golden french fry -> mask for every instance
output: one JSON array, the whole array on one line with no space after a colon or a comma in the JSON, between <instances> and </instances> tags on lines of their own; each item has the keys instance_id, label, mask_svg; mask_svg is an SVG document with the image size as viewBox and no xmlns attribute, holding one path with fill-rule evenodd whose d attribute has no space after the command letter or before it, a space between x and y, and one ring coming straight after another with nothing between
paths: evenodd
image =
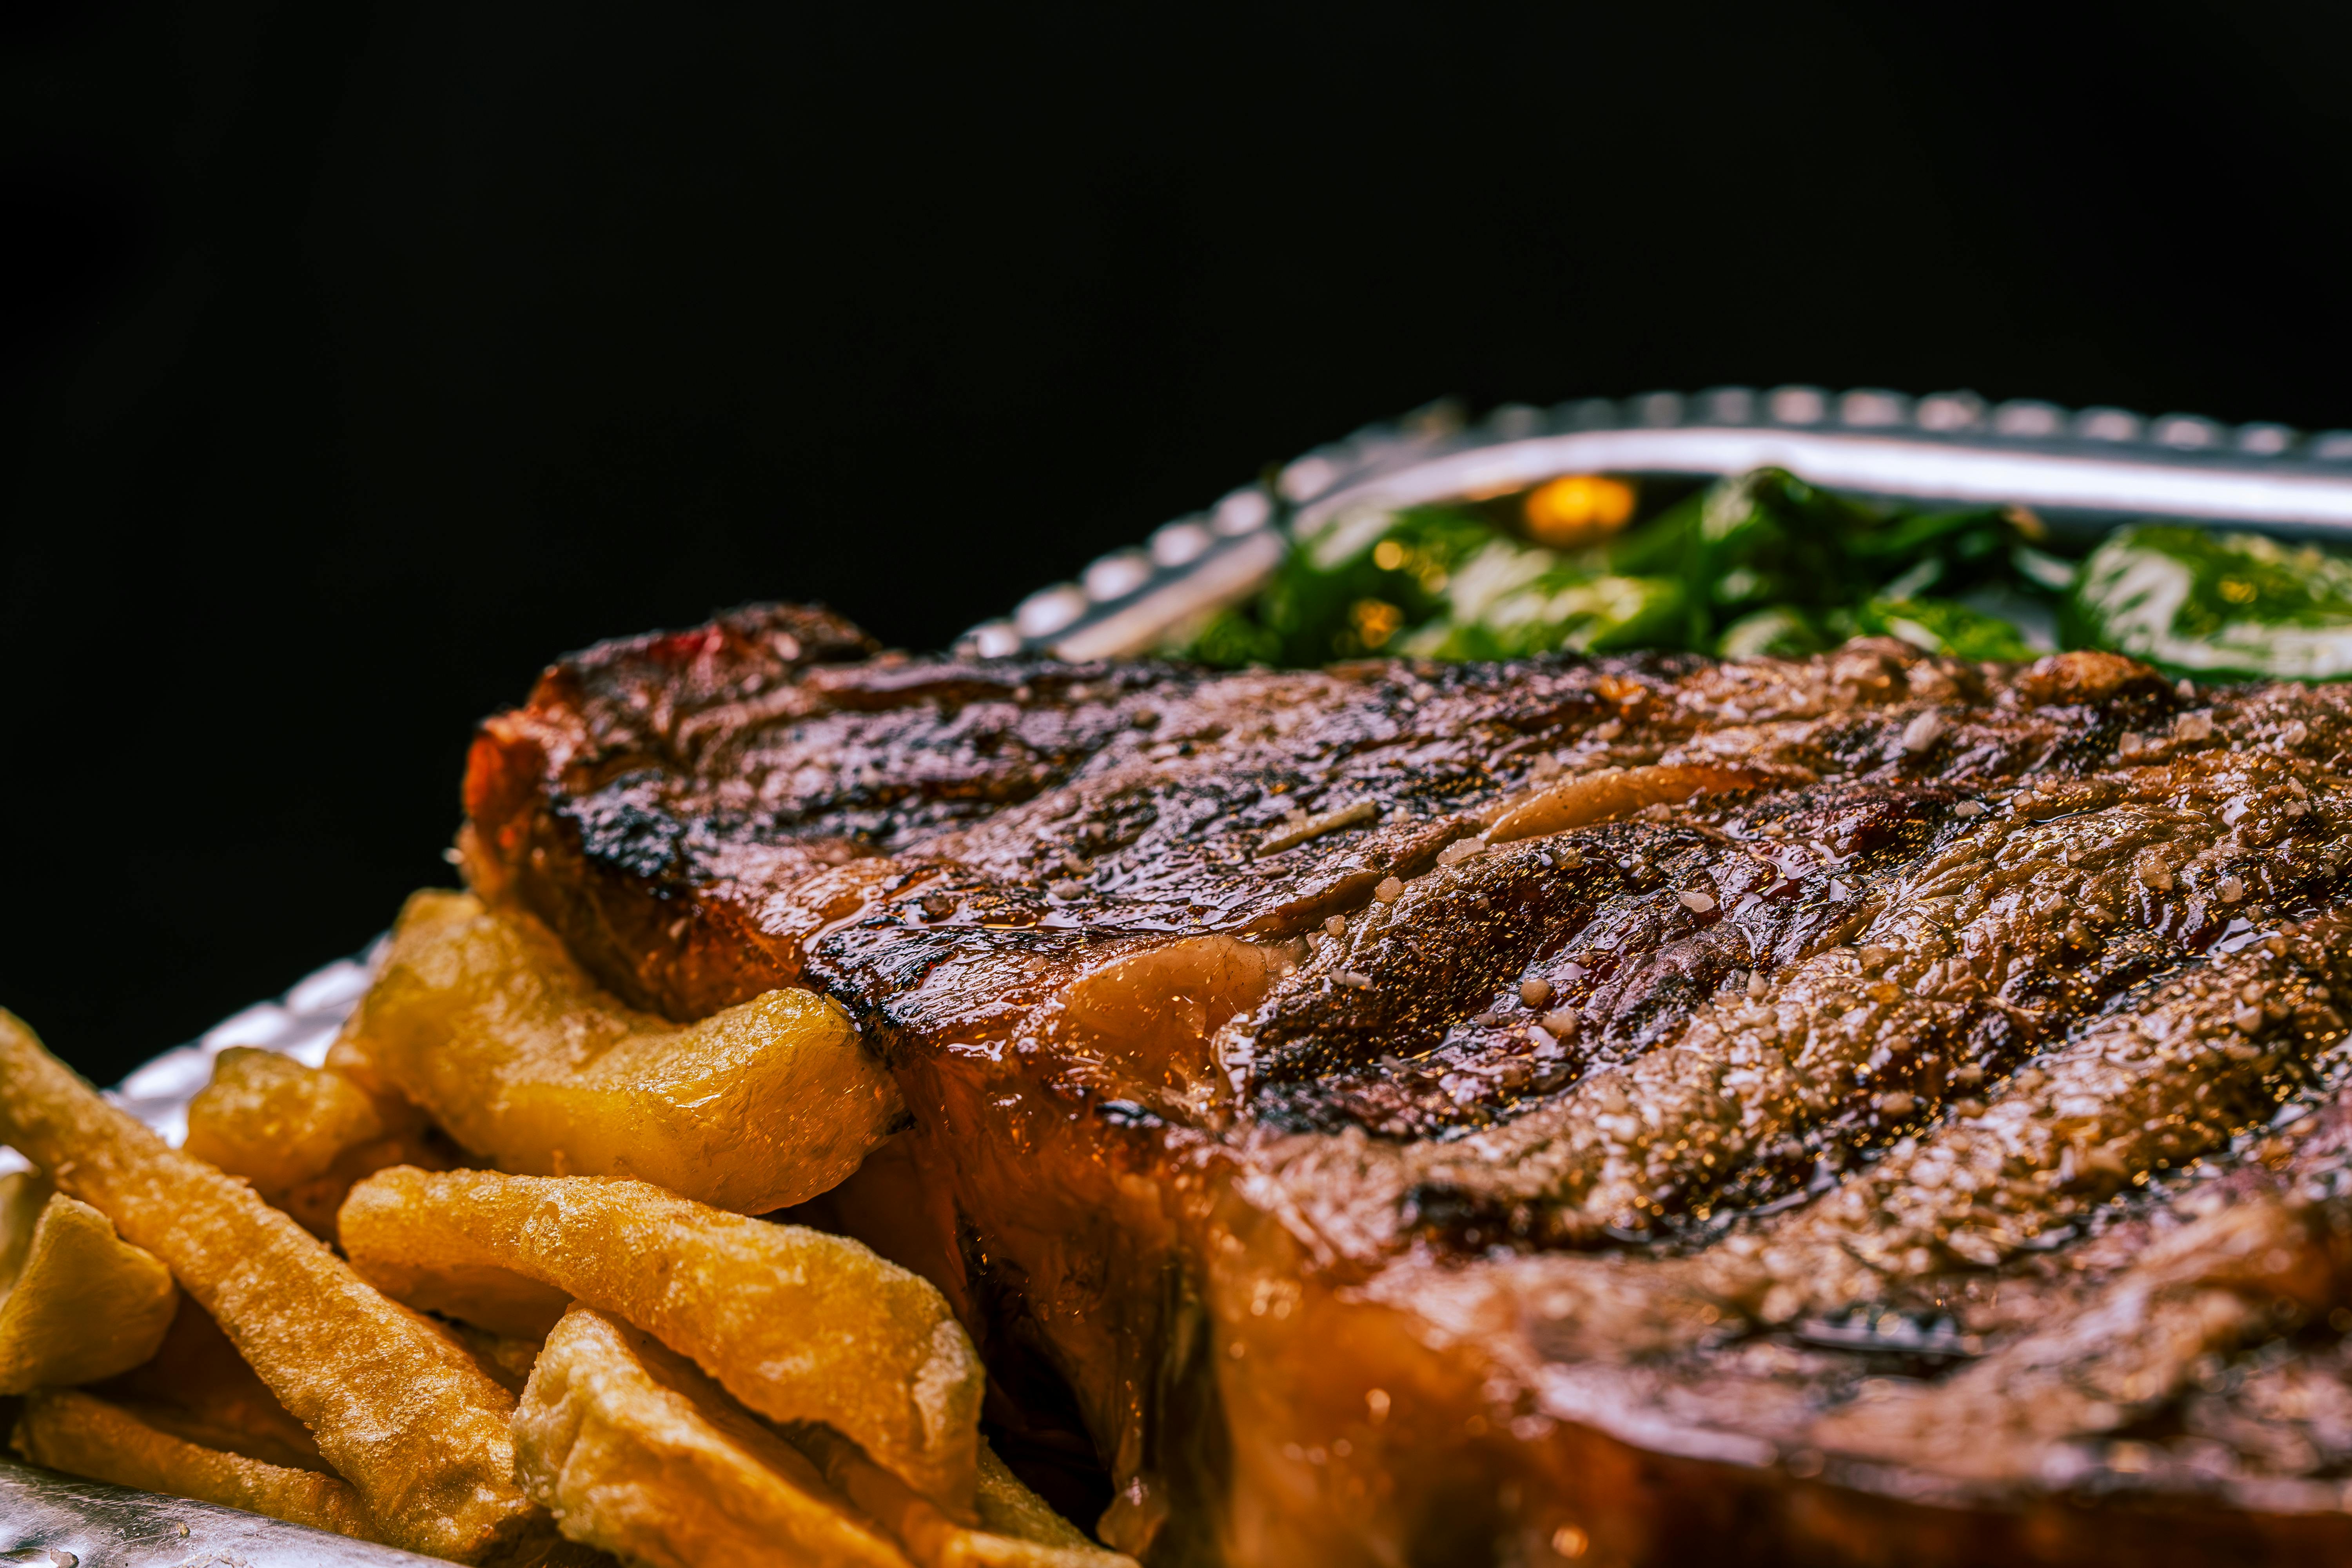
<instances>
[{"instance_id":1,"label":"golden french fry","mask_svg":"<svg viewBox=\"0 0 2352 1568\"><path fill-rule=\"evenodd\" d=\"M512 1479L511 1395L486 1375L463 1349L418 1315L385 1299L288 1215L268 1205L246 1183L180 1152L99 1096L50 1055L15 1016L0 1011L0 1139L47 1171L62 1189L106 1215L126 1240L154 1254L215 1321L286 1409L312 1430L322 1456L348 1480L391 1543L461 1561L474 1559L529 1528L536 1511Z\"/></svg>"},{"instance_id":2,"label":"golden french fry","mask_svg":"<svg viewBox=\"0 0 2352 1568\"><path fill-rule=\"evenodd\" d=\"M1083 1556L1051 1561L1076 1568L1082 1563L1098 1568L1134 1563L1134 1558L1099 1546L1019 1479L983 1439L981 1449L977 1504L984 1531L1022 1543L1076 1552ZM1046 1559L1024 1558L1017 1561L1044 1563Z\"/></svg>"},{"instance_id":3,"label":"golden french fry","mask_svg":"<svg viewBox=\"0 0 2352 1568\"><path fill-rule=\"evenodd\" d=\"M803 1568L906 1568L906 1559L878 1530L856 1515L799 1452L751 1417L688 1363L624 1322L577 1305L566 1313L542 1351L515 1418L518 1476L570 1539L662 1568L701 1568L720 1563Z\"/></svg>"},{"instance_id":4,"label":"golden french fry","mask_svg":"<svg viewBox=\"0 0 2352 1568\"><path fill-rule=\"evenodd\" d=\"M29 1462L89 1479L219 1504L361 1539L383 1539L353 1488L331 1474L273 1464L192 1442L152 1424L132 1410L77 1391L48 1391L27 1396L10 1445Z\"/></svg>"},{"instance_id":5,"label":"golden french fry","mask_svg":"<svg viewBox=\"0 0 2352 1568\"><path fill-rule=\"evenodd\" d=\"M190 1102L184 1152L249 1181L267 1202L290 1214L314 1234L331 1240L333 1216L353 1180L394 1163L440 1168L448 1163L429 1147L423 1113L396 1100L378 1097L341 1072L318 1070L275 1052L233 1047L216 1058L212 1081Z\"/></svg>"},{"instance_id":6,"label":"golden french fry","mask_svg":"<svg viewBox=\"0 0 2352 1568\"><path fill-rule=\"evenodd\" d=\"M161 1345L152 1359L89 1390L110 1400L140 1410L145 1419L191 1441L288 1468L325 1468L316 1440L309 1429L287 1412L203 1309L184 1294Z\"/></svg>"},{"instance_id":7,"label":"golden french fry","mask_svg":"<svg viewBox=\"0 0 2352 1568\"><path fill-rule=\"evenodd\" d=\"M957 1520L829 1430L811 1427L796 1430L793 1439L821 1465L825 1478L892 1535L920 1568L1137 1568L1133 1558L1099 1547L1020 1480L983 1440L980 1447L976 1503L980 1527Z\"/></svg>"},{"instance_id":8,"label":"golden french fry","mask_svg":"<svg viewBox=\"0 0 2352 1568\"><path fill-rule=\"evenodd\" d=\"M629 1009L594 985L545 928L523 911L489 910L469 895L426 890L412 896L400 917L384 969L343 1038L382 1080L425 1109L463 1147L514 1173L635 1176L735 1213L763 1213L803 1201L838 1184L904 1117L899 1093L838 1007L807 990L779 989L688 1026Z\"/></svg>"},{"instance_id":9,"label":"golden french fry","mask_svg":"<svg viewBox=\"0 0 2352 1568\"><path fill-rule=\"evenodd\" d=\"M633 1323L693 1361L751 1409L773 1420L823 1422L839 1430L919 1492L961 1510L973 1497L983 1371L969 1340L935 1287L846 1238L729 1214L637 1182L593 1178L533 1178L466 1170L437 1173L395 1167L356 1184L340 1216L340 1235L355 1268L398 1299L478 1323L509 1307L522 1282L532 1282ZM484 1305L475 1295L488 1287L500 1290Z\"/></svg>"},{"instance_id":10,"label":"golden french fry","mask_svg":"<svg viewBox=\"0 0 2352 1568\"><path fill-rule=\"evenodd\" d=\"M0 1394L76 1384L115 1375L151 1358L172 1321L178 1293L163 1261L119 1238L104 1214L55 1191L38 1175L21 1172L0 1178Z\"/></svg>"},{"instance_id":11,"label":"golden french fry","mask_svg":"<svg viewBox=\"0 0 2352 1568\"><path fill-rule=\"evenodd\" d=\"M387 1130L372 1097L340 1074L320 1071L276 1052L235 1047L215 1058L212 1079L190 1102L184 1152L252 1182L257 1190L281 1192L324 1172L351 1147L384 1138Z\"/></svg>"},{"instance_id":12,"label":"golden french fry","mask_svg":"<svg viewBox=\"0 0 2352 1568\"><path fill-rule=\"evenodd\" d=\"M150 1361L89 1391L138 1411L146 1421L186 1440L283 1466L325 1469L325 1463L310 1431L286 1411L203 1310L184 1296L162 1346ZM435 1321L431 1326L461 1346L492 1380L519 1396L539 1349L539 1341L498 1336L462 1325Z\"/></svg>"}]
</instances>

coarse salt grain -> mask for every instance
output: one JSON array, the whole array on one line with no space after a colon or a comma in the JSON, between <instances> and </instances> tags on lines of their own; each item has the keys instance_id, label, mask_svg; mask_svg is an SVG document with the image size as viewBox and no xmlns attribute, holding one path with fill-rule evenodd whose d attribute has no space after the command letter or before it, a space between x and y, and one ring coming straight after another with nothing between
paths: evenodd
<instances>
[{"instance_id":1,"label":"coarse salt grain","mask_svg":"<svg viewBox=\"0 0 2352 1568\"><path fill-rule=\"evenodd\" d=\"M1916 716L1906 724L1901 735L1901 747L1906 752L1915 754L1926 752L1942 736L1946 729L1946 721L1940 710L1929 710Z\"/></svg>"},{"instance_id":2,"label":"coarse salt grain","mask_svg":"<svg viewBox=\"0 0 2352 1568\"><path fill-rule=\"evenodd\" d=\"M1695 912L1704 914L1713 910L1717 908L1716 900L1706 893L1695 890L1689 890L1679 893L1679 900L1687 908Z\"/></svg>"}]
</instances>

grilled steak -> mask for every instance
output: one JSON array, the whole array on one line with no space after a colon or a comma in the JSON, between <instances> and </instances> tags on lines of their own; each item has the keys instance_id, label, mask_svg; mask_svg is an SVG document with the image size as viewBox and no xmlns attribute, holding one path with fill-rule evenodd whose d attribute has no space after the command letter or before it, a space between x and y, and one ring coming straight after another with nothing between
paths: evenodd
<instances>
[{"instance_id":1,"label":"grilled steak","mask_svg":"<svg viewBox=\"0 0 2352 1568\"><path fill-rule=\"evenodd\" d=\"M787 983L818 986L848 1006L898 1077L918 1123L824 1204L824 1216L936 1279L973 1329L996 1376L990 1418L1033 1468L1098 1456L1113 1491L1101 1532L1155 1563L1642 1563L2312 1562L2352 1560L2352 1100L2336 1096L2352 997L2352 690L2290 685L2194 689L2105 654L1976 668L1871 641L1808 661L1638 658L1456 667L1393 662L1223 677L1171 666L903 658L821 612L766 606L567 658L479 737L467 780L468 876L543 917L623 996L683 1019Z\"/></svg>"}]
</instances>

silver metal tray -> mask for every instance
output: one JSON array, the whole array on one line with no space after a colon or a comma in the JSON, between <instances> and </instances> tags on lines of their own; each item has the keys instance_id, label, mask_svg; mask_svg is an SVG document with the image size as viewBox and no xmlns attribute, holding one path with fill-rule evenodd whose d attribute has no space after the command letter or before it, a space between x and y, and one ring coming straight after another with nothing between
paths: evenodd
<instances>
[{"instance_id":1,"label":"silver metal tray","mask_svg":"<svg viewBox=\"0 0 2352 1568\"><path fill-rule=\"evenodd\" d=\"M0 1552L0 1563L61 1568L425 1568L438 1561L226 1508L61 1476L0 1460L0 1539L14 1544Z\"/></svg>"},{"instance_id":2,"label":"silver metal tray","mask_svg":"<svg viewBox=\"0 0 2352 1568\"><path fill-rule=\"evenodd\" d=\"M1510 404L1471 426L1454 405L1440 404L1300 456L1267 483L1234 489L1209 510L1162 525L1143 544L1100 557L1075 582L1049 585L958 640L959 651L990 657L1028 651L1083 660L1149 652L1189 620L1259 587L1282 558L1286 528L1316 525L1343 510L1514 489L1570 471L1713 477L1775 464L1825 486L1910 501L2026 504L2061 526L2091 526L2146 515L2352 540L2352 430L2307 435L2274 423L2226 426L2205 418L2017 401L1992 405L1967 392L1911 398L1893 392L1789 386L1586 400L1547 410ZM102 1486L0 1461L0 1562L104 1568L420 1563L428 1560L228 1510ZM278 1049L316 1067L368 984L373 953L333 963L132 1072L110 1097L175 1143L184 1133L187 1101L209 1079L213 1058L232 1045ZM14 1152L0 1149L0 1169L22 1167Z\"/></svg>"},{"instance_id":3,"label":"silver metal tray","mask_svg":"<svg viewBox=\"0 0 2352 1568\"><path fill-rule=\"evenodd\" d=\"M2149 417L2111 406L2073 410L2030 399L1991 405L1969 392L1912 397L1885 390L1784 386L1766 392L1737 387L1568 403L1549 410L1507 404L1471 426L1455 405L1442 403L1307 453L1283 467L1269 484L1234 489L1210 510L1166 523L1144 545L1103 555L1075 581L1039 589L1006 617L973 627L957 645L967 653L1049 652L1077 660L1148 653L1185 623L1261 585L1282 557L1285 525L1312 528L1339 512L1517 489L1571 471L1714 477L1779 465L1821 485L1883 498L1959 505L2013 502L2032 508L2062 529L2087 529L2143 515L2352 540L2352 430L2305 434L2273 422L2230 426L2192 415Z\"/></svg>"}]
</instances>

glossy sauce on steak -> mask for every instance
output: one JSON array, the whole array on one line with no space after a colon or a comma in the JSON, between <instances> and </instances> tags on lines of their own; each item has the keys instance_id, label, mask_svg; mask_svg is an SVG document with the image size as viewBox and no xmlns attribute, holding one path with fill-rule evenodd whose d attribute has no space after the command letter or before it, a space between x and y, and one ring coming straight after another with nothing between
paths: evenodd
<instances>
[{"instance_id":1,"label":"glossy sauce on steak","mask_svg":"<svg viewBox=\"0 0 2352 1568\"><path fill-rule=\"evenodd\" d=\"M2071 653L2026 668L1972 667L1873 641L1806 661L1641 658L1478 666L1382 663L1223 677L1178 667L904 658L816 611L758 606L691 632L610 644L551 667L528 705L486 724L467 778L468 876L539 913L628 1001L687 1019L787 983L841 999L897 1075L918 1125L823 1204L824 1216L940 1282L988 1355L1001 1447L1109 1475L1105 1538L1158 1563L1824 1562L2321 1561L2352 1556L2352 1105L2336 1098L2351 992L2352 733L2342 688L2176 686L2125 658Z\"/></svg>"}]
</instances>

